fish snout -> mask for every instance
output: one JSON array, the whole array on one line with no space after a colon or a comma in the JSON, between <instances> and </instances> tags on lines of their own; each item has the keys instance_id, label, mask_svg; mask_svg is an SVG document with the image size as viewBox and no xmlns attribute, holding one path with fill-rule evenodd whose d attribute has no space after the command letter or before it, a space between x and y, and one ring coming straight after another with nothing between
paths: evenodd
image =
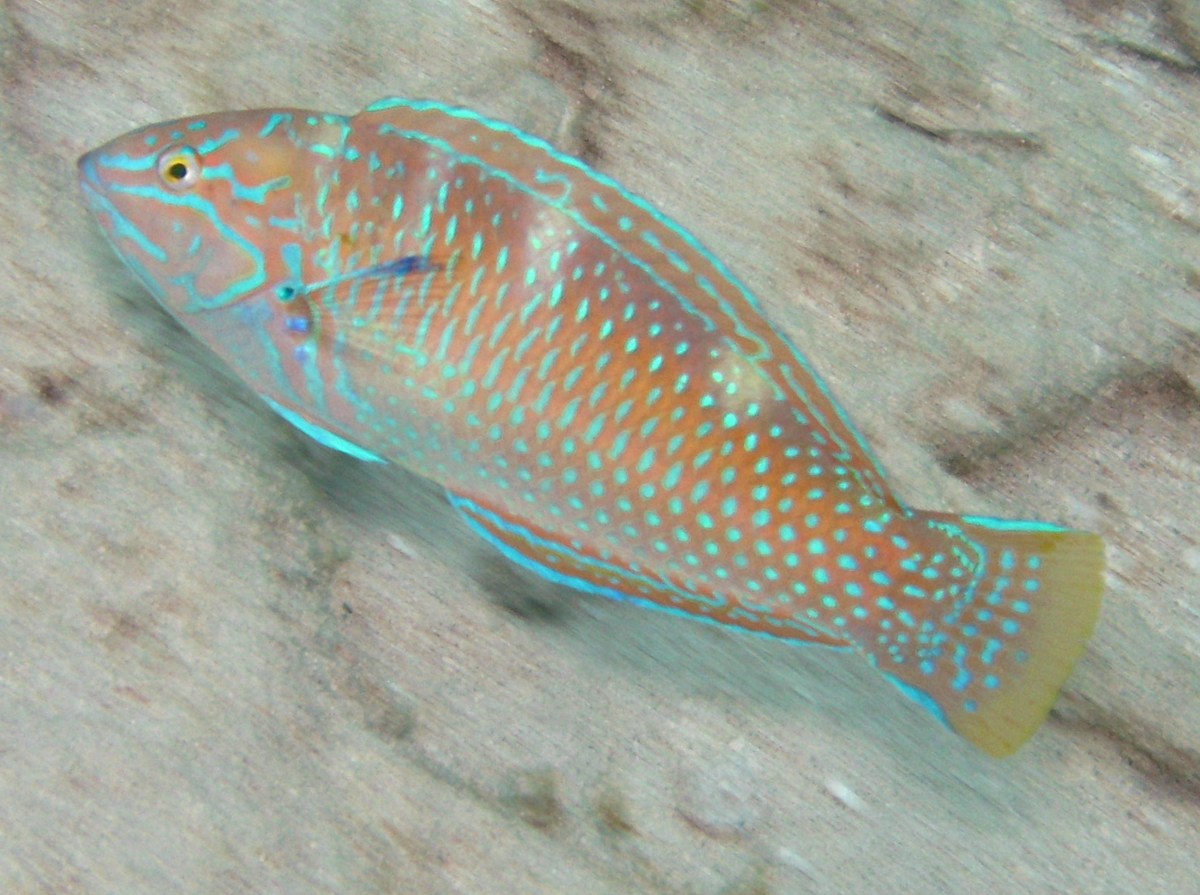
<instances>
[{"instance_id":1,"label":"fish snout","mask_svg":"<svg viewBox=\"0 0 1200 895\"><path fill-rule=\"evenodd\" d=\"M93 150L81 155L77 161L77 166L80 185L86 194L103 192L104 186L97 169L97 151Z\"/></svg>"},{"instance_id":2,"label":"fish snout","mask_svg":"<svg viewBox=\"0 0 1200 895\"><path fill-rule=\"evenodd\" d=\"M77 167L81 178L95 179L95 150L84 153L77 159Z\"/></svg>"}]
</instances>

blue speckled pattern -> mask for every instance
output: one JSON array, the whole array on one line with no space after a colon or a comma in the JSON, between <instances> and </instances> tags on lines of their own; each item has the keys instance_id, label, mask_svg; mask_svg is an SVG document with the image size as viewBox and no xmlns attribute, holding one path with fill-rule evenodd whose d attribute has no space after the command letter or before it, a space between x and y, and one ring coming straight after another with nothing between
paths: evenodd
<instances>
[{"instance_id":1,"label":"blue speckled pattern","mask_svg":"<svg viewBox=\"0 0 1200 895\"><path fill-rule=\"evenodd\" d=\"M587 590L777 637L856 650L912 698L990 754L1014 751L1040 724L1091 633L1102 593L1103 546L1096 536L1047 525L912 511L893 497L871 453L808 363L766 319L741 283L687 232L612 180L513 127L437 103L389 99L351 117L287 110L223 113L144 127L81 158L82 189L117 253L182 324L210 345L283 417L316 440L360 458L400 463L443 484L469 523L511 558L550 577Z\"/></svg>"}]
</instances>

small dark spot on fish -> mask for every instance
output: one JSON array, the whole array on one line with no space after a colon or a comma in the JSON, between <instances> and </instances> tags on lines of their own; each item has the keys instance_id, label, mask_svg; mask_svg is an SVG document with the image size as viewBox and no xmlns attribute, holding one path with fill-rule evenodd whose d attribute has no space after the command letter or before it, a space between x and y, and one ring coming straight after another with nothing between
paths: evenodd
<instances>
[{"instance_id":1,"label":"small dark spot on fish","mask_svg":"<svg viewBox=\"0 0 1200 895\"><path fill-rule=\"evenodd\" d=\"M444 266L427 256L411 255L390 261L347 272L324 280L295 287L286 284L278 288L277 293L281 301L290 301L297 293L310 293L329 288L348 281L374 279L381 279L441 271ZM286 298L284 296L285 289L291 289Z\"/></svg>"},{"instance_id":2,"label":"small dark spot on fish","mask_svg":"<svg viewBox=\"0 0 1200 895\"><path fill-rule=\"evenodd\" d=\"M368 276L385 276L389 275L404 276L413 273L421 273L442 270L442 265L433 261L427 256L414 256L403 257L395 261L379 265L377 268L370 268L362 273Z\"/></svg>"}]
</instances>

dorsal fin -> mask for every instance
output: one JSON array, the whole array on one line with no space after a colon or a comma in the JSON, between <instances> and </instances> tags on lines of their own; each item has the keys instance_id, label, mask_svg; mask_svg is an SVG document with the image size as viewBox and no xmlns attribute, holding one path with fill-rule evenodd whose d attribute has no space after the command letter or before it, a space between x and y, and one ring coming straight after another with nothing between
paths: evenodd
<instances>
[{"instance_id":1,"label":"dorsal fin","mask_svg":"<svg viewBox=\"0 0 1200 895\"><path fill-rule=\"evenodd\" d=\"M758 370L779 396L792 398L804 407L811 425L820 425L831 440L837 460L857 472L877 496L898 505L867 445L803 355L763 317L757 301L725 265L704 248L694 236L610 178L521 130L468 110L433 102L392 98L374 103L352 120L355 128L422 142L454 156L459 163L475 164L571 218L576 225L611 246L673 296L690 312L710 322L710 327L726 334L727 343Z\"/></svg>"}]
</instances>

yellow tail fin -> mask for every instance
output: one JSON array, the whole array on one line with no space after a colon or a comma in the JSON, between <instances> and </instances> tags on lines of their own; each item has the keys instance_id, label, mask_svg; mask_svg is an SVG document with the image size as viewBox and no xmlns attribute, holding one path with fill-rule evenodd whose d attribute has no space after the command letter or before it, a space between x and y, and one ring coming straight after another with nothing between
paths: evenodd
<instances>
[{"instance_id":1,"label":"yellow tail fin","mask_svg":"<svg viewBox=\"0 0 1200 895\"><path fill-rule=\"evenodd\" d=\"M978 556L978 573L965 598L952 608L932 601L926 607L939 635L940 657L936 663L913 661L887 668L888 676L907 694L940 716L950 727L988 754L999 757L1014 753L1041 725L1074 667L1097 620L1103 590L1104 546L1098 535L1031 522L1019 522L918 512L913 521Z\"/></svg>"}]
</instances>

